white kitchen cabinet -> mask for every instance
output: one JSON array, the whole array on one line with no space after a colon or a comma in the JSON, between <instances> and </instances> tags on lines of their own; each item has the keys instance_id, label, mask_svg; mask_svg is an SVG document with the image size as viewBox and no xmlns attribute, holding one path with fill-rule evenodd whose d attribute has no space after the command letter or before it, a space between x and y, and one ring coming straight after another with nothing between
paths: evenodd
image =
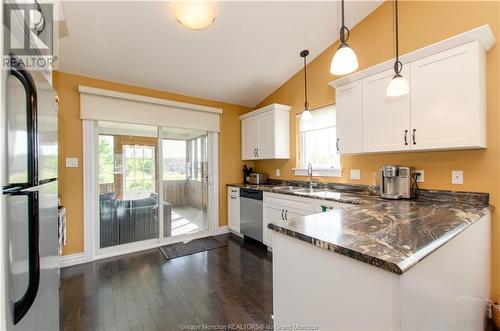
<instances>
[{"instance_id":1,"label":"white kitchen cabinet","mask_svg":"<svg viewBox=\"0 0 500 331\"><path fill-rule=\"evenodd\" d=\"M249 118L241 122L242 138L242 159L245 160L255 159L257 154L257 148L259 139L259 132L258 127L259 123L258 118Z\"/></svg>"},{"instance_id":2,"label":"white kitchen cabinet","mask_svg":"<svg viewBox=\"0 0 500 331\"><path fill-rule=\"evenodd\" d=\"M360 153L363 151L362 130L362 85L360 80L352 83L336 88L336 116L337 150L342 154Z\"/></svg>"},{"instance_id":3,"label":"white kitchen cabinet","mask_svg":"<svg viewBox=\"0 0 500 331\"><path fill-rule=\"evenodd\" d=\"M461 148L486 148L485 95L485 67L486 55L478 41L475 41L416 61L411 64L411 113L412 135L414 130L415 139L411 146L413 150L450 149Z\"/></svg>"},{"instance_id":4,"label":"white kitchen cabinet","mask_svg":"<svg viewBox=\"0 0 500 331\"><path fill-rule=\"evenodd\" d=\"M394 76L394 70L388 70L373 76L363 79L362 87L363 147L364 152L378 152L410 150L410 96L406 95L398 97L388 97L386 94L387 87ZM401 74L409 81L411 73L407 66L404 66Z\"/></svg>"},{"instance_id":5,"label":"white kitchen cabinet","mask_svg":"<svg viewBox=\"0 0 500 331\"><path fill-rule=\"evenodd\" d=\"M270 105L240 116L242 132L242 160L280 159L286 159L290 158L290 120L289 116L290 106L275 104Z\"/></svg>"},{"instance_id":6,"label":"white kitchen cabinet","mask_svg":"<svg viewBox=\"0 0 500 331\"><path fill-rule=\"evenodd\" d=\"M386 90L393 75L394 59L344 77L330 83L336 90L337 135L341 154L350 154L465 149L486 148L486 54L497 42L488 24L477 28L399 57L403 64L403 75L409 84L410 90L408 95L391 98L386 97Z\"/></svg>"},{"instance_id":7,"label":"white kitchen cabinet","mask_svg":"<svg viewBox=\"0 0 500 331\"><path fill-rule=\"evenodd\" d=\"M239 188L235 187L228 187L228 200L227 204L228 216L228 228L236 233L240 233L240 205Z\"/></svg>"},{"instance_id":8,"label":"white kitchen cabinet","mask_svg":"<svg viewBox=\"0 0 500 331\"><path fill-rule=\"evenodd\" d=\"M265 192L263 198L263 243L269 247L272 247L272 233L273 231L267 228L268 223L277 222L284 220L290 220L297 217L310 215L316 213L315 202L316 204L318 200L280 194L269 193Z\"/></svg>"}]
</instances>

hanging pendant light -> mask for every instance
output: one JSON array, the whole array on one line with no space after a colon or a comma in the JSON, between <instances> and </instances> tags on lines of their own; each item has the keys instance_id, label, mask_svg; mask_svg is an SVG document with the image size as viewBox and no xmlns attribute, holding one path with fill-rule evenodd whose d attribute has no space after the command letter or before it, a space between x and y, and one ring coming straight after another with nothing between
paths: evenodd
<instances>
[{"instance_id":1,"label":"hanging pendant light","mask_svg":"<svg viewBox=\"0 0 500 331\"><path fill-rule=\"evenodd\" d=\"M389 84L387 88L387 92L386 93L388 97L395 97L405 95L409 93L409 87L408 83L405 78L401 74L403 66L399 59L399 45L398 22L398 0L395 0L395 14L396 36L396 60L394 64L394 68L395 74L393 78Z\"/></svg>"},{"instance_id":2,"label":"hanging pendant light","mask_svg":"<svg viewBox=\"0 0 500 331\"><path fill-rule=\"evenodd\" d=\"M354 72L358 67L358 61L355 52L351 49L347 43L350 33L349 29L345 25L344 4L344 0L341 0L341 5L342 25L340 31L340 45L333 58L331 64L330 68L330 72L335 75L344 75Z\"/></svg>"},{"instance_id":3,"label":"hanging pendant light","mask_svg":"<svg viewBox=\"0 0 500 331\"><path fill-rule=\"evenodd\" d=\"M306 61L306 57L310 54L308 50L305 50L301 51L300 55L304 60L304 80L305 96L304 111L303 111L301 116L301 120L309 120L312 118L312 114L309 110L308 98L307 87L307 69L306 65L307 65Z\"/></svg>"}]
</instances>

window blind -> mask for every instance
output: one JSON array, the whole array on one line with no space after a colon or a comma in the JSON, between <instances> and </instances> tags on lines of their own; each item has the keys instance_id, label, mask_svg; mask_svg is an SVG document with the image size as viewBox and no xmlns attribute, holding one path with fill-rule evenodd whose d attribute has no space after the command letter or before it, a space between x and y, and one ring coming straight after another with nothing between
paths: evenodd
<instances>
[{"instance_id":1,"label":"window blind","mask_svg":"<svg viewBox=\"0 0 500 331\"><path fill-rule=\"evenodd\" d=\"M299 132L304 132L332 127L336 126L335 105L331 105L317 110L311 111L312 118L308 120L301 120L299 114Z\"/></svg>"},{"instance_id":2,"label":"window blind","mask_svg":"<svg viewBox=\"0 0 500 331\"><path fill-rule=\"evenodd\" d=\"M80 117L85 120L116 121L127 123L141 124L159 126L179 128L196 129L213 132L220 132L220 117L222 109L161 99L83 86L80 86Z\"/></svg>"}]
</instances>

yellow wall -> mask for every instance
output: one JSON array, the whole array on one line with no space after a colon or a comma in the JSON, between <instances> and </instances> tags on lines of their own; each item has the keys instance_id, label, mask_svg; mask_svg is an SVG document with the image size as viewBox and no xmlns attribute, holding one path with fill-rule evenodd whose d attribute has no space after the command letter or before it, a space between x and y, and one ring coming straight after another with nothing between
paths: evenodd
<instances>
[{"instance_id":1,"label":"yellow wall","mask_svg":"<svg viewBox=\"0 0 500 331\"><path fill-rule=\"evenodd\" d=\"M396 164L409 165L425 170L425 182L420 186L428 188L490 192L492 205L498 205L500 197L500 142L499 138L500 118L500 57L499 46L497 45L487 54L487 96L488 146L487 150L388 154L382 155L346 156L341 158L343 178L328 178L323 180L369 184L371 173L384 164ZM500 1L483 2L473 1L468 2L402 1L400 5L400 47L401 55L484 24L490 25L498 41L500 41ZM394 53L393 42L394 28L393 2L386 2L351 30L349 44L356 51L361 69L372 66L392 58ZM336 78L329 73L330 61L339 44L334 44L308 65L309 102L312 109L334 103L334 91L327 84ZM303 71L294 76L271 95L260 103L257 108L276 102L292 106L291 118L303 110ZM297 166L296 153L296 122L292 119L291 130L291 160L255 161L256 170L268 173L273 179L276 167L281 169L281 178L298 179L305 177L293 177L292 168ZM500 294L500 226L493 221L492 266L492 297L497 299ZM451 185L451 173L453 169L464 170L464 185ZM362 178L358 181L349 180L350 169L361 169ZM297 61L300 61L299 53L297 49Z\"/></svg>"},{"instance_id":2,"label":"yellow wall","mask_svg":"<svg viewBox=\"0 0 500 331\"><path fill-rule=\"evenodd\" d=\"M219 198L219 225L227 225L226 190L225 184L230 183L238 183L242 181L242 170L240 132L240 123L238 116L249 111L249 108L165 92L104 81L60 72L56 72L53 81L60 100L59 125L59 179L59 191L61 195L62 203L67 209L68 222L67 227L67 244L64 249L63 255L83 252L83 163L82 122L80 118L80 96L78 90L78 85L83 85L129 93L221 108L224 110L221 118L221 132L219 138L219 183L220 187ZM79 168L65 168L65 157L79 157Z\"/></svg>"}]
</instances>

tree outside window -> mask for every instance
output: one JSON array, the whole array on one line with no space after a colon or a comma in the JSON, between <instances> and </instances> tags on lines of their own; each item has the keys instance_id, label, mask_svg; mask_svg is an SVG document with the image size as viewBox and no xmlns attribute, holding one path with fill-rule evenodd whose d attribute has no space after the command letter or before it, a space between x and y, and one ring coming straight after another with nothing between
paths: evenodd
<instances>
[{"instance_id":1,"label":"tree outside window","mask_svg":"<svg viewBox=\"0 0 500 331\"><path fill-rule=\"evenodd\" d=\"M99 184L114 184L114 137L111 135L99 135Z\"/></svg>"}]
</instances>

